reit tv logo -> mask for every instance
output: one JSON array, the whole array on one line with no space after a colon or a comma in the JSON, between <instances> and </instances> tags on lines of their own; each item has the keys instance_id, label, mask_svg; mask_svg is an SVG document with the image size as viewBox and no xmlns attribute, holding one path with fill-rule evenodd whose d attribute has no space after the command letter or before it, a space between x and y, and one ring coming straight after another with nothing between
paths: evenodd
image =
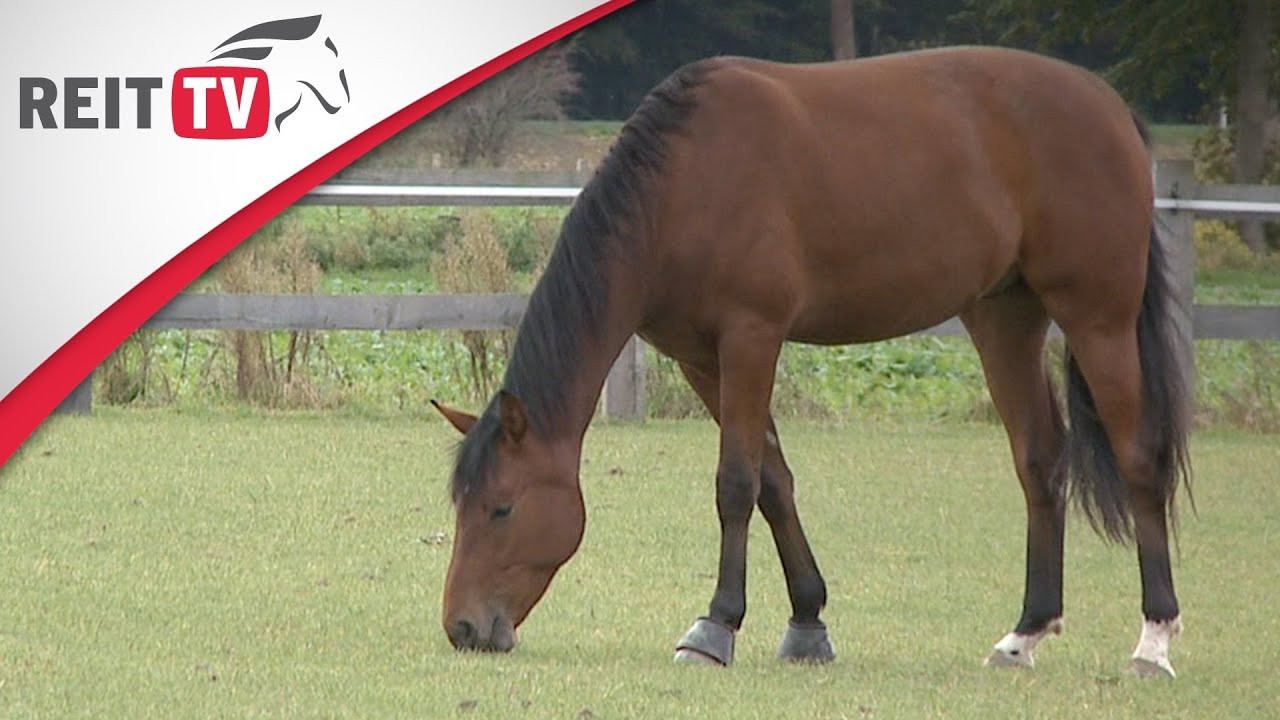
<instances>
[{"instance_id":1,"label":"reit tv logo","mask_svg":"<svg viewBox=\"0 0 1280 720\"><path fill-rule=\"evenodd\" d=\"M178 70L173 79L171 107L174 132L181 137L208 139L232 139L261 137L267 133L270 104L270 89L268 77L262 69L230 66L207 66Z\"/></svg>"},{"instance_id":2,"label":"reit tv logo","mask_svg":"<svg viewBox=\"0 0 1280 720\"><path fill-rule=\"evenodd\" d=\"M329 35L320 33L322 15L268 21L242 30L215 47L204 65L178 69L170 82L170 111L173 130L179 137L201 139L241 139L262 137L273 129L279 133L289 119L319 114L334 115L350 102L349 86L337 46ZM20 128L27 129L120 129L122 105L134 109L137 129L152 129L155 94L165 86L163 77L103 77L66 77L59 83L44 77L21 77L19 83Z\"/></svg>"}]
</instances>

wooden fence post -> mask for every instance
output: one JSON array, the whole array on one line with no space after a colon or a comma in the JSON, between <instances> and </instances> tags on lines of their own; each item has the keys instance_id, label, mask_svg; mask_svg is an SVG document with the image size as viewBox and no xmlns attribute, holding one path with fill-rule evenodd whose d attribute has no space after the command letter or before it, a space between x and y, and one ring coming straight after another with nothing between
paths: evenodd
<instances>
[{"instance_id":1,"label":"wooden fence post","mask_svg":"<svg viewBox=\"0 0 1280 720\"><path fill-rule=\"evenodd\" d=\"M607 377L603 394L604 416L612 420L639 420L644 418L645 381L644 344L638 337L633 336L624 347L615 361Z\"/></svg>"},{"instance_id":2,"label":"wooden fence post","mask_svg":"<svg viewBox=\"0 0 1280 720\"><path fill-rule=\"evenodd\" d=\"M1183 354L1184 384L1190 400L1194 405L1195 383L1195 359L1193 343L1195 260L1194 233L1194 213L1188 210L1164 209L1156 211L1156 228L1164 243L1179 335L1179 344ZM1154 165L1155 196L1182 199L1195 199L1199 192L1199 185L1195 178L1193 162L1189 160L1163 160Z\"/></svg>"}]
</instances>

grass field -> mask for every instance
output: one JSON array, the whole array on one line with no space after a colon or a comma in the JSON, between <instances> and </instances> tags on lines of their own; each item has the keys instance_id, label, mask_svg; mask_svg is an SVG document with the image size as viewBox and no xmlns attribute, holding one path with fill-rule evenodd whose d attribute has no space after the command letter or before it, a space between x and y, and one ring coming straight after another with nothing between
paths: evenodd
<instances>
[{"instance_id":1,"label":"grass field","mask_svg":"<svg viewBox=\"0 0 1280 720\"><path fill-rule=\"evenodd\" d=\"M453 433L441 422L326 415L104 410L89 418L55 417L0 473L0 717L508 717L553 718L698 717L1273 717L1280 688L1280 580L1277 570L1280 447L1273 437L1235 433L1195 437L1199 517L1186 516L1176 568L1187 630L1172 652L1179 680L1142 682L1123 673L1139 627L1137 573L1132 550L1105 546L1074 517L1069 530L1065 635L1042 644L1035 671L990 671L979 666L988 649L1012 624L1020 606L1024 522L1001 431L991 425L782 424L783 440L799 480L801 509L830 588L829 622L840 657L828 668L787 667L772 657L789 611L765 523L753 522L748 617L731 670L672 665L671 646L710 598L717 536L713 501L714 427L706 422L653 422L640 426L599 425L589 433L582 475L589 516L585 541L521 631L521 645L510 656L458 656L439 628L439 602L453 526L444 488Z\"/></svg>"}]
</instances>

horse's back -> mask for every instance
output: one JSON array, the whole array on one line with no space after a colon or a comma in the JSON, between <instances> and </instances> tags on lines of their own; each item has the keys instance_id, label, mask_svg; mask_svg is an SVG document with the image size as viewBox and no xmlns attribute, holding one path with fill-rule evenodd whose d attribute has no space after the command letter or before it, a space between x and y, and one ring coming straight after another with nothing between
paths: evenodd
<instances>
[{"instance_id":1,"label":"horse's back","mask_svg":"<svg viewBox=\"0 0 1280 720\"><path fill-rule=\"evenodd\" d=\"M707 60L689 124L673 143L658 233L671 242L668 278L690 269L687 280L716 290L722 304L736 295L787 316L791 338L823 343L869 340L912 332L950 317L1016 273L1046 283L1061 282L1090 255L1080 246L1106 239L1085 237L1092 221L1115 219L1133 239L1116 253L1144 257L1151 193L1145 150L1126 105L1100 78L1072 65L1024 52L989 48L959 48L916 52L848 62L793 65L741 58Z\"/></svg>"}]
</instances>

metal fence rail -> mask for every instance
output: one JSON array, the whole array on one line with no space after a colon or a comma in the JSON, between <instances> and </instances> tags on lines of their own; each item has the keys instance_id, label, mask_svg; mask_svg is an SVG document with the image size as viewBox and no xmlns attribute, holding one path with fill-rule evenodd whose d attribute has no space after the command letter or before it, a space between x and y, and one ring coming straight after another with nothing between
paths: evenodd
<instances>
[{"instance_id":1,"label":"metal fence rail","mask_svg":"<svg viewBox=\"0 0 1280 720\"><path fill-rule=\"evenodd\" d=\"M581 191L579 187L536 186L530 187L506 186L400 185L334 183L319 186L299 200L299 205L372 206L401 205L414 206L538 206L544 205L563 206L570 205Z\"/></svg>"}]
</instances>

